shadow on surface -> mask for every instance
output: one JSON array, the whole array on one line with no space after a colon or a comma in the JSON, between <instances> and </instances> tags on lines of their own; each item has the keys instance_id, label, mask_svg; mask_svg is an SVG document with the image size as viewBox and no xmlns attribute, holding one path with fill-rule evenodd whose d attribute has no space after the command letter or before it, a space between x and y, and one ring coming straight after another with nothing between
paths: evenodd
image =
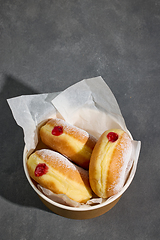
<instances>
[{"instance_id":1,"label":"shadow on surface","mask_svg":"<svg viewBox=\"0 0 160 240\"><path fill-rule=\"evenodd\" d=\"M23 84L18 80L11 76L6 76L4 85L0 94L0 110L1 114L0 121L1 126L0 137L0 144L1 148L0 155L1 166L0 183L0 196L9 201L19 205L31 207L35 207L46 211L48 210L42 203L37 195L33 190L29 184L24 173L22 160L24 144L23 137L23 132L21 128L17 125L14 119L6 99L18 96L23 95L37 94L37 92L29 87Z\"/></svg>"}]
</instances>

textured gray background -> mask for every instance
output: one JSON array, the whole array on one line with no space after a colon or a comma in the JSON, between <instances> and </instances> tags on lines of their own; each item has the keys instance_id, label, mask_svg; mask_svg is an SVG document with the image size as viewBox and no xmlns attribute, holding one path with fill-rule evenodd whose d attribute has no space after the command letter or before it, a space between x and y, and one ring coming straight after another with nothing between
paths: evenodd
<instances>
[{"instance_id":1,"label":"textured gray background","mask_svg":"<svg viewBox=\"0 0 160 240\"><path fill-rule=\"evenodd\" d=\"M71 0L45 1L39 0L35 1L29 0L0 0L0 124L1 128L0 135L0 240L58 239L90 239L94 240L105 239L156 240L160 239L160 184L160 110L159 106L160 98L160 10L160 0L154 0L90 0ZM44 206L31 188L24 175L22 163L22 154L24 145L22 129L16 125L6 100L12 97L27 94L61 91L73 84L85 78L100 76L104 79L116 97L127 125L135 140L142 140L142 147L138 167L134 180L129 188L115 207L107 213L99 217L88 220L73 220L64 218L53 213Z\"/></svg>"}]
</instances>

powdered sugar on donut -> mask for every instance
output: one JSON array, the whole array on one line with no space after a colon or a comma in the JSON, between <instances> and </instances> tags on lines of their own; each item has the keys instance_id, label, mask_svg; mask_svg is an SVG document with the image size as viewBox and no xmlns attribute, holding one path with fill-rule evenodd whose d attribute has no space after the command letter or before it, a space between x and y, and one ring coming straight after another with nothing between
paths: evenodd
<instances>
[{"instance_id":1,"label":"powdered sugar on donut","mask_svg":"<svg viewBox=\"0 0 160 240\"><path fill-rule=\"evenodd\" d=\"M66 158L62 155L57 152L47 149L42 149L36 152L41 156L41 159L42 157L44 161L45 160L48 158L54 162L52 163L56 162L57 163L58 161L59 165L60 165L67 168L74 170L76 170L76 166L72 163Z\"/></svg>"},{"instance_id":2,"label":"powdered sugar on donut","mask_svg":"<svg viewBox=\"0 0 160 240\"><path fill-rule=\"evenodd\" d=\"M72 125L65 121L61 119L56 119L57 125L61 126L61 124L64 128L64 131L71 132L75 135L80 134L82 139L85 138L83 139L87 138L88 140L89 134L89 133L85 131L84 130Z\"/></svg>"},{"instance_id":3,"label":"powdered sugar on donut","mask_svg":"<svg viewBox=\"0 0 160 240\"><path fill-rule=\"evenodd\" d=\"M54 150L44 149L40 149L42 150L38 150L37 152L40 157L47 162L46 159L48 159L53 162L52 163L54 166L54 162L56 166L57 162L58 162L58 164L61 168L65 168L66 170L70 171L70 170L79 172L82 178L86 178L87 175L88 177L88 172L84 169L80 168L82 167L77 166L74 164L69 160L65 157L57 152L53 151Z\"/></svg>"},{"instance_id":4,"label":"powdered sugar on donut","mask_svg":"<svg viewBox=\"0 0 160 240\"><path fill-rule=\"evenodd\" d=\"M119 168L119 177L117 181L112 183L112 184L108 190L108 191L112 191L116 193L121 190L126 180L127 175L127 171L129 171L131 166L131 162L132 146L132 142L130 141L128 141L128 136L125 134L122 142L119 142L119 145L117 145L117 150L119 150L120 154L119 163L117 160L117 165L121 164L121 168Z\"/></svg>"},{"instance_id":5,"label":"powdered sugar on donut","mask_svg":"<svg viewBox=\"0 0 160 240\"><path fill-rule=\"evenodd\" d=\"M52 171L52 168L57 171L64 176L64 179L67 175L67 177L73 180L77 181L83 185L84 183L87 184L88 184L88 178L89 180L88 171L76 165L69 160L65 157L57 152L47 149L42 149L38 151L37 152L37 153L41 159L45 161L45 163L49 166L51 171Z\"/></svg>"}]
</instances>

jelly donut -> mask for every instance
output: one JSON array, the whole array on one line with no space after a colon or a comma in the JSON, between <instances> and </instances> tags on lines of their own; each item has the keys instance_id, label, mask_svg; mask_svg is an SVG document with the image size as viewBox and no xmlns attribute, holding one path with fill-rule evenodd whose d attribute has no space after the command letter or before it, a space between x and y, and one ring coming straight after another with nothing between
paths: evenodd
<instances>
[{"instance_id":1,"label":"jelly donut","mask_svg":"<svg viewBox=\"0 0 160 240\"><path fill-rule=\"evenodd\" d=\"M132 149L132 143L130 138L127 133L120 129L110 129L112 130L105 131L100 137L94 149L90 160L89 171L89 179L91 187L94 193L98 196L103 198L107 198L119 192L122 188L125 182L126 172L127 167L130 162L131 155Z\"/></svg>"},{"instance_id":2,"label":"jelly donut","mask_svg":"<svg viewBox=\"0 0 160 240\"><path fill-rule=\"evenodd\" d=\"M97 141L95 138L85 131L79 128L69 124L65 121L61 119L51 119L47 121L47 123L40 128L40 136L43 143L44 143L50 148L64 155L72 161L78 165L88 170L89 164L90 159L92 151Z\"/></svg>"},{"instance_id":3,"label":"jelly donut","mask_svg":"<svg viewBox=\"0 0 160 240\"><path fill-rule=\"evenodd\" d=\"M75 165L62 155L52 150L46 149L37 150L37 151L30 155L29 159L27 161L27 166L30 177L33 179L43 187L57 194L64 194L71 199L80 203L84 203L92 197L92 191L90 187L89 180L88 171L80 167Z\"/></svg>"}]
</instances>

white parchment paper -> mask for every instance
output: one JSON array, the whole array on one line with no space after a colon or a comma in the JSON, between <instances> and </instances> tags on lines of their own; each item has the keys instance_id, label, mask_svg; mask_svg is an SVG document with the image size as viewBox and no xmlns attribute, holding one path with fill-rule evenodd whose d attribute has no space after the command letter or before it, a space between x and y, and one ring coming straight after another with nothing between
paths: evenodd
<instances>
[{"instance_id":1,"label":"white parchment paper","mask_svg":"<svg viewBox=\"0 0 160 240\"><path fill-rule=\"evenodd\" d=\"M99 138L102 133L108 129L115 128L120 128L127 132L132 139L132 136L127 128L116 99L110 89L100 76L93 78L83 80L73 85L60 93L52 93L20 96L13 98L7 100L15 120L18 125L22 127L24 134L24 141L28 152L32 151L36 148L38 141L38 126L47 119L53 117L58 117L64 119L69 123L84 129L97 138ZM127 182L120 192L109 199L118 198L127 188L130 184L135 174L141 145L141 141L132 141L133 149L130 164L126 173ZM68 200L64 195L56 196L52 195L51 192L38 186L38 189L51 199L61 203L76 207L82 207L81 205L73 201ZM86 204L90 205L100 203L108 200L98 198L91 200ZM57 199L60 197L59 202Z\"/></svg>"}]
</instances>

